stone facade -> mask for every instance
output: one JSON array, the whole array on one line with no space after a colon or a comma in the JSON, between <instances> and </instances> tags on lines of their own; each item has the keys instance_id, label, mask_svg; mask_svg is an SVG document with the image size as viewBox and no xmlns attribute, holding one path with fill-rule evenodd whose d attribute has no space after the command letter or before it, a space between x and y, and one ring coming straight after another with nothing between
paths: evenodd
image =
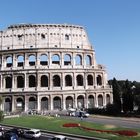
<instances>
[{"instance_id":1,"label":"stone facade","mask_svg":"<svg viewBox=\"0 0 140 140\"><path fill-rule=\"evenodd\" d=\"M57 109L65 110L69 108L83 108L104 107L110 102L111 104L113 100L112 95L112 88L108 85L107 80L107 74L104 67L96 63L95 52L88 39L88 37L84 28L80 26L75 25L59 24L20 24L18 25L13 25L9 26L6 30L0 31L0 94L3 99L3 103L1 107L5 112L10 112L27 111L31 109L36 109L39 111L50 110L59 110Z\"/></svg>"}]
</instances>

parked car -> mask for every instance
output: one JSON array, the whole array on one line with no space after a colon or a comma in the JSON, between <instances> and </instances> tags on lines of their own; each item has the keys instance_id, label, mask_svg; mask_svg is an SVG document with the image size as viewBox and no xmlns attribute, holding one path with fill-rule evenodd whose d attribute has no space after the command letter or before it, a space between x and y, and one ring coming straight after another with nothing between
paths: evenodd
<instances>
[{"instance_id":1,"label":"parked car","mask_svg":"<svg viewBox=\"0 0 140 140\"><path fill-rule=\"evenodd\" d=\"M9 131L5 132L2 138L4 140L19 140L17 134L16 134L12 132Z\"/></svg>"},{"instance_id":2,"label":"parked car","mask_svg":"<svg viewBox=\"0 0 140 140\"><path fill-rule=\"evenodd\" d=\"M25 131L19 128L13 127L15 128L13 128L7 131L12 132L18 135L18 137L19 137L23 136L24 132Z\"/></svg>"},{"instance_id":3,"label":"parked car","mask_svg":"<svg viewBox=\"0 0 140 140\"><path fill-rule=\"evenodd\" d=\"M61 135L57 135L53 137L52 140L68 140L66 137L66 136Z\"/></svg>"},{"instance_id":4,"label":"parked car","mask_svg":"<svg viewBox=\"0 0 140 140\"><path fill-rule=\"evenodd\" d=\"M4 133L4 129L0 124L0 138L3 137Z\"/></svg>"},{"instance_id":5,"label":"parked car","mask_svg":"<svg viewBox=\"0 0 140 140\"><path fill-rule=\"evenodd\" d=\"M41 134L40 130L38 129L31 129L29 130L25 130L23 136L23 137L28 138L34 139L35 138L40 138Z\"/></svg>"}]
</instances>

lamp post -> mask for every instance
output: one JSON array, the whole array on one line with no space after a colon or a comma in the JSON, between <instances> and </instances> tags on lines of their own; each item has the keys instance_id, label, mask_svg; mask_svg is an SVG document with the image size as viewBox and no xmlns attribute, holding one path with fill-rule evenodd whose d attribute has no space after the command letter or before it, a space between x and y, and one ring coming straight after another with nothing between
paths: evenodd
<instances>
[{"instance_id":1,"label":"lamp post","mask_svg":"<svg viewBox=\"0 0 140 140\"><path fill-rule=\"evenodd\" d=\"M136 87L134 85L130 88L132 89L132 93L133 103L132 101L133 106L133 110L135 110L134 97L134 92Z\"/></svg>"}]
</instances>

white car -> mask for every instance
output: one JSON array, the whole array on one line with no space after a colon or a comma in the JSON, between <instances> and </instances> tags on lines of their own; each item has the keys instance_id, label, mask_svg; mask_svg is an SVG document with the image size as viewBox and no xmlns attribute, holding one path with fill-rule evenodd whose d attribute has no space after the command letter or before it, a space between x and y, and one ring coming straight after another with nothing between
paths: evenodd
<instances>
[{"instance_id":1,"label":"white car","mask_svg":"<svg viewBox=\"0 0 140 140\"><path fill-rule=\"evenodd\" d=\"M66 136L61 135L57 135L53 137L52 140L68 140L66 137Z\"/></svg>"},{"instance_id":2,"label":"white car","mask_svg":"<svg viewBox=\"0 0 140 140\"><path fill-rule=\"evenodd\" d=\"M35 138L39 138L41 135L41 133L39 129L32 129L24 131L23 137L24 136L26 138L31 138L31 139Z\"/></svg>"}]
</instances>

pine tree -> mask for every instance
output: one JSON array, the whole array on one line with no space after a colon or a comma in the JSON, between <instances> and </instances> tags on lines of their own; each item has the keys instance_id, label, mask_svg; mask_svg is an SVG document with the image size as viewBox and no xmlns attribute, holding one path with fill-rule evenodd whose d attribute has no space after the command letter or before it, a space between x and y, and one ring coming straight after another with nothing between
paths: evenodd
<instances>
[{"instance_id":1,"label":"pine tree","mask_svg":"<svg viewBox=\"0 0 140 140\"><path fill-rule=\"evenodd\" d=\"M114 77L112 82L113 92L113 103L116 107L118 109L118 113L121 112L121 90L119 85L116 79Z\"/></svg>"}]
</instances>

